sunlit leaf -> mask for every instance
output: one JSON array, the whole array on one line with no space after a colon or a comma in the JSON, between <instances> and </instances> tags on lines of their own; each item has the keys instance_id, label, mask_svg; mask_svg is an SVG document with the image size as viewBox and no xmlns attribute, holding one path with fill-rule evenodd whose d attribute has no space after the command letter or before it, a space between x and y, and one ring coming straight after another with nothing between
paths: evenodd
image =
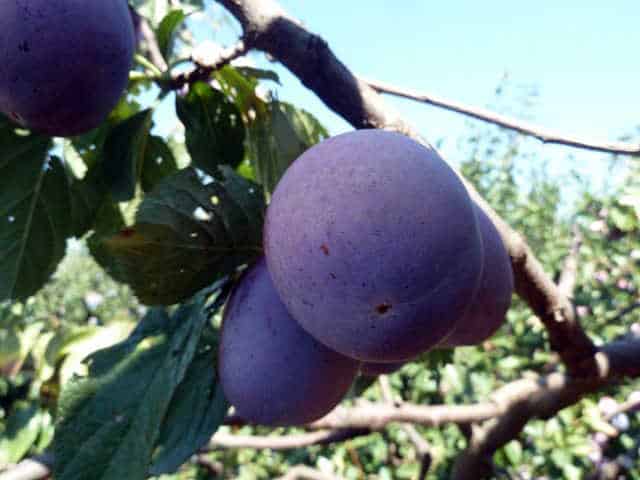
<instances>
[{"instance_id":1,"label":"sunlit leaf","mask_svg":"<svg viewBox=\"0 0 640 480\"><path fill-rule=\"evenodd\" d=\"M106 239L104 243L122 273L122 277L132 288L141 301L148 304L172 304L189 297L221 276L233 272L239 266L260 255L264 205L260 189L228 168L218 172L224 179L202 179L194 169L184 170L162 181L154 191L145 198L138 211L136 224Z\"/></svg>"},{"instance_id":2,"label":"sunlit leaf","mask_svg":"<svg viewBox=\"0 0 640 480\"><path fill-rule=\"evenodd\" d=\"M142 480L146 478L154 447L159 436L162 422L176 390L182 381L194 357L207 317L203 314L204 300L201 296L191 303L180 308L171 316L158 309L151 311L127 340L110 348L95 353L88 360L89 373L87 377L79 377L66 386L60 399L59 422L54 438L55 476L57 480L119 480L123 479Z\"/></svg>"},{"instance_id":3,"label":"sunlit leaf","mask_svg":"<svg viewBox=\"0 0 640 480\"><path fill-rule=\"evenodd\" d=\"M272 101L264 112L256 110L256 117L250 124L248 131L248 138L249 154L258 182L262 184L267 191L271 192L291 163L310 147L328 136L327 132L313 116L301 109L297 109L291 105L283 102Z\"/></svg>"},{"instance_id":4,"label":"sunlit leaf","mask_svg":"<svg viewBox=\"0 0 640 480\"><path fill-rule=\"evenodd\" d=\"M236 166L242 161L244 154L244 148L245 128L238 108L221 92L202 82L190 86L189 91L185 97L176 96L176 111L185 128L185 141L194 165L212 175L216 175L218 166L224 164Z\"/></svg>"},{"instance_id":5,"label":"sunlit leaf","mask_svg":"<svg viewBox=\"0 0 640 480\"><path fill-rule=\"evenodd\" d=\"M36 441L40 432L41 420L41 416L37 405L32 403L20 402L15 405L9 417L4 431L0 436L0 469L7 466L8 464L17 463L30 449Z\"/></svg>"},{"instance_id":6,"label":"sunlit leaf","mask_svg":"<svg viewBox=\"0 0 640 480\"><path fill-rule=\"evenodd\" d=\"M172 10L161 21L156 31L156 36L161 54L168 61L171 50L173 37L176 30L186 17L185 13L180 10Z\"/></svg>"}]
</instances>

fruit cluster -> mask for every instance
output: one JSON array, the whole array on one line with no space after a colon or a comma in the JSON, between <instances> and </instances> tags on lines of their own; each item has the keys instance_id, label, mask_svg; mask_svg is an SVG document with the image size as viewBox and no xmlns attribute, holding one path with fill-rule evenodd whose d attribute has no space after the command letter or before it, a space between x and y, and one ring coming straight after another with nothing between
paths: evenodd
<instances>
[{"instance_id":1,"label":"fruit cluster","mask_svg":"<svg viewBox=\"0 0 640 480\"><path fill-rule=\"evenodd\" d=\"M225 309L219 355L219 372L224 392L241 417L255 423L267 425L293 425L311 422L329 412L346 393L359 370L368 376L390 371L435 346L452 347L479 343L493 334L502 323L511 301L513 279L510 261L497 230L481 209L475 206L459 178L437 154L403 135L379 130L361 130L330 138L306 151L289 168L277 186L267 212L264 235L264 258L251 268L238 283Z\"/></svg>"}]
</instances>

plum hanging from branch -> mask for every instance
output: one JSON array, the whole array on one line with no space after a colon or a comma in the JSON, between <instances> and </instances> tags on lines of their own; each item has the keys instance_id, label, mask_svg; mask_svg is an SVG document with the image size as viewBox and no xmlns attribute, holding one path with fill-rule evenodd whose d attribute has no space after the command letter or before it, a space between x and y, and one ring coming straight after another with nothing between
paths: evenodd
<instances>
[{"instance_id":1,"label":"plum hanging from branch","mask_svg":"<svg viewBox=\"0 0 640 480\"><path fill-rule=\"evenodd\" d=\"M460 179L437 154L405 136L381 130L361 130L330 138L309 149L294 162L277 185L268 209L265 227L265 255L274 284L292 316L316 339L338 352L365 362L404 362L434 346L448 334L465 312L479 285L483 258L482 245L471 200Z\"/></svg>"},{"instance_id":2,"label":"plum hanging from branch","mask_svg":"<svg viewBox=\"0 0 640 480\"><path fill-rule=\"evenodd\" d=\"M239 282L225 308L219 354L219 374L224 393L239 415L248 421L264 425L298 425L308 423L323 416L337 405L350 387L358 371L358 363L327 348L305 332L289 314L274 288L264 260L260 260Z\"/></svg>"},{"instance_id":3,"label":"plum hanging from branch","mask_svg":"<svg viewBox=\"0 0 640 480\"><path fill-rule=\"evenodd\" d=\"M480 208L475 208L484 248L484 263L480 286L469 309L453 330L439 346L451 347L477 344L492 336L505 320L506 313L509 308L514 288L513 274L510 259L499 234L492 222Z\"/></svg>"},{"instance_id":4,"label":"plum hanging from branch","mask_svg":"<svg viewBox=\"0 0 640 480\"><path fill-rule=\"evenodd\" d=\"M97 127L115 106L126 88L135 42L131 15L126 0L92 1L62 0L7 0L0 3L0 111L21 125L39 132L54 136L73 136Z\"/></svg>"}]
</instances>

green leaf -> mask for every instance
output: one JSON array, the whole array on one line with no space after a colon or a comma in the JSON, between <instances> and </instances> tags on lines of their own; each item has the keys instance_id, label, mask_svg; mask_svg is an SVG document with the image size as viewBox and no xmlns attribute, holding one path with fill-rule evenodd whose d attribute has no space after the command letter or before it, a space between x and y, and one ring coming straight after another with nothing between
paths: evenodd
<instances>
[{"instance_id":1,"label":"green leaf","mask_svg":"<svg viewBox=\"0 0 640 480\"><path fill-rule=\"evenodd\" d=\"M16 463L24 457L38 438L40 432L41 418L37 405L24 402L18 402L11 413L7 420L5 431L0 436L0 470L9 464Z\"/></svg>"},{"instance_id":2,"label":"green leaf","mask_svg":"<svg viewBox=\"0 0 640 480\"><path fill-rule=\"evenodd\" d=\"M132 199L135 195L137 183L140 177L144 162L145 152L151 124L152 110L146 109L117 124L109 133L105 141L102 159L102 170L104 180L114 200L119 201L127 201Z\"/></svg>"},{"instance_id":3,"label":"green leaf","mask_svg":"<svg viewBox=\"0 0 640 480\"><path fill-rule=\"evenodd\" d=\"M281 84L279 77L277 73L271 70L262 69L253 67L245 66L238 66L234 68L244 75L258 79L265 80L269 80L274 82L278 84Z\"/></svg>"},{"instance_id":4,"label":"green leaf","mask_svg":"<svg viewBox=\"0 0 640 480\"><path fill-rule=\"evenodd\" d=\"M172 10L161 21L156 31L156 36L162 56L168 61L172 46L172 42L175 30L183 21L186 17L185 13L180 10Z\"/></svg>"},{"instance_id":5,"label":"green leaf","mask_svg":"<svg viewBox=\"0 0 640 480\"><path fill-rule=\"evenodd\" d=\"M99 169L91 168L83 179L73 181L70 189L72 205L73 223L74 227L73 234L76 237L80 237L93 228L98 212L104 200L106 193L106 187L102 181Z\"/></svg>"},{"instance_id":6,"label":"green leaf","mask_svg":"<svg viewBox=\"0 0 640 480\"><path fill-rule=\"evenodd\" d=\"M518 440L514 440L504 445L504 453L511 465L515 466L519 466L522 462L523 452L522 446Z\"/></svg>"},{"instance_id":7,"label":"green leaf","mask_svg":"<svg viewBox=\"0 0 640 480\"><path fill-rule=\"evenodd\" d=\"M194 301L181 307L170 318L162 309L151 310L127 340L110 348L97 352L87 359L90 375L74 379L64 389L60 399L59 422L55 434L53 447L56 459L55 478L59 480L119 480L124 479L141 480L146 478L155 444L160 435L162 421L168 410L171 400L192 362L207 318L203 311L204 297L199 295Z\"/></svg>"},{"instance_id":8,"label":"green leaf","mask_svg":"<svg viewBox=\"0 0 640 480\"><path fill-rule=\"evenodd\" d=\"M265 102L256 96L255 91L259 83L256 78L244 74L238 68L228 65L214 72L214 76L220 85L222 91L228 97L234 99L236 105L243 114L248 115L251 109L264 110L264 106Z\"/></svg>"},{"instance_id":9,"label":"green leaf","mask_svg":"<svg viewBox=\"0 0 640 480\"><path fill-rule=\"evenodd\" d=\"M65 252L66 240L73 230L68 179L59 158L48 159L47 152L51 144L50 139L39 136L16 133L11 126L0 121L0 239L0 300L25 298L34 293L42 286L54 271Z\"/></svg>"},{"instance_id":10,"label":"green leaf","mask_svg":"<svg viewBox=\"0 0 640 480\"><path fill-rule=\"evenodd\" d=\"M429 370L434 370L443 367L447 364L452 363L454 358L454 349L446 349L437 349L431 350L420 355L416 360L418 362L422 364Z\"/></svg>"},{"instance_id":11,"label":"green leaf","mask_svg":"<svg viewBox=\"0 0 640 480\"><path fill-rule=\"evenodd\" d=\"M15 364L21 360L22 355L20 338L17 331L13 328L8 329L4 328L0 330L0 376L4 376L9 374Z\"/></svg>"},{"instance_id":12,"label":"green leaf","mask_svg":"<svg viewBox=\"0 0 640 480\"><path fill-rule=\"evenodd\" d=\"M227 164L235 167L242 161L244 154L244 147L245 129L239 109L221 92L202 82L198 82L190 87L188 94L184 97L176 96L176 111L185 128L185 139L187 147L192 159L193 165L212 175L216 174L218 165Z\"/></svg>"},{"instance_id":13,"label":"green leaf","mask_svg":"<svg viewBox=\"0 0 640 480\"><path fill-rule=\"evenodd\" d=\"M262 184L268 192L272 192L278 182L288 167L305 151L310 147L328 136L327 132L312 115L289 104L276 101L272 101L264 112L258 111L248 130L248 139L249 153L256 175L258 182Z\"/></svg>"},{"instance_id":14,"label":"green leaf","mask_svg":"<svg viewBox=\"0 0 640 480\"><path fill-rule=\"evenodd\" d=\"M329 133L315 117L310 113L291 104L284 102L275 102L275 106L286 116L291 123L296 133L303 142L309 147L328 137Z\"/></svg>"},{"instance_id":15,"label":"green leaf","mask_svg":"<svg viewBox=\"0 0 640 480\"><path fill-rule=\"evenodd\" d=\"M150 473L156 475L174 472L195 452L207 442L223 421L229 406L216 377L217 351L212 345L204 343L188 369L184 379L177 389L163 424Z\"/></svg>"},{"instance_id":16,"label":"green leaf","mask_svg":"<svg viewBox=\"0 0 640 480\"><path fill-rule=\"evenodd\" d=\"M149 137L145 153L144 162L141 179L142 189L146 192L150 191L164 178L178 171L178 166L175 158L171 150L164 140L160 137L154 135Z\"/></svg>"},{"instance_id":17,"label":"green leaf","mask_svg":"<svg viewBox=\"0 0 640 480\"><path fill-rule=\"evenodd\" d=\"M241 177L228 167L218 171L223 179L212 179L206 185L195 170L187 169L163 180L153 192L146 196L139 209L134 226L106 239L104 243L122 274L123 281L129 284L142 302L153 305L178 303L222 276L234 272L237 267L250 261L261 253L261 241L265 207L262 194L258 186Z\"/></svg>"},{"instance_id":18,"label":"green leaf","mask_svg":"<svg viewBox=\"0 0 640 480\"><path fill-rule=\"evenodd\" d=\"M633 210L628 208L621 208L614 206L610 212L610 217L613 223L616 227L624 232L630 232L637 228L638 224L636 216Z\"/></svg>"},{"instance_id":19,"label":"green leaf","mask_svg":"<svg viewBox=\"0 0 640 480\"><path fill-rule=\"evenodd\" d=\"M116 280L122 282L127 278L120 270L119 265L114 260L103 243L101 239L115 234L121 230L134 224L136 211L142 200L141 196L139 195L129 202L125 202L115 203L108 194L96 213L93 226L94 233L86 240L91 254L98 264L103 268Z\"/></svg>"}]
</instances>

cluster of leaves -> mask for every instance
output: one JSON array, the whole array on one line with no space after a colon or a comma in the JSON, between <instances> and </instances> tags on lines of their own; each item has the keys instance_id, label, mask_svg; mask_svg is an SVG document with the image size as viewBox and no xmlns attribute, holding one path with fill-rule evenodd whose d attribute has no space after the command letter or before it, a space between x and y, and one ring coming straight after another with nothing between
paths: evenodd
<instances>
[{"instance_id":1,"label":"cluster of leaves","mask_svg":"<svg viewBox=\"0 0 640 480\"><path fill-rule=\"evenodd\" d=\"M215 380L218 313L238 271L260 254L265 204L281 174L301 152L328 135L325 129L305 110L258 94L259 83L279 81L273 73L253 68L226 66L212 74L211 79L175 93L167 75L143 60L133 73L126 96L102 126L88 134L63 141L29 133L0 118L0 303L0 463L0 468L51 446L56 456L56 478L144 478L150 474L170 478L208 478L207 468L187 461L219 426L228 406ZM572 240L572 226L578 225L583 236L576 303L580 317L597 343L614 339L639 323L640 219L638 172L631 171L618 189L599 197L585 190L575 208L560 210L562 199L559 180L547 176L543 168L523 176L518 168L529 161L515 136L488 129L471 131L465 143L468 156L461 168L499 213L528 238L549 273L557 277ZM476 402L512 379L557 368L557 358L548 348L543 327L522 302L515 299L506 325L483 345L429 355L408 364L390 378L393 388L404 400L423 404ZM500 450L494 459L505 474L531 478L582 478L587 471L604 471L612 461L630 478L640 478L627 464L636 460L640 433L640 416L632 411L615 421L606 419L607 410L591 397L549 420L532 422L521 437ZM387 430L339 444L284 453L247 450L212 451L202 458L220 465L226 478L274 478L300 462L350 478L415 478L420 467L417 451L402 429L393 425ZM175 2L138 0L131 3L153 24L165 62L173 68L186 62L176 54L188 28L188 13L203 6L201 1L181 1L185 11L170 10ZM445 478L466 440L455 425L438 429L419 429L431 445L434 462L428 478ZM158 106L173 103L178 128L167 136L157 135L154 124L163 122ZM637 382L607 393L620 404L640 388ZM61 262L72 237L87 245ZM382 401L377 385L361 392L369 400ZM236 433L268 434L265 428L241 427Z\"/></svg>"}]
</instances>

